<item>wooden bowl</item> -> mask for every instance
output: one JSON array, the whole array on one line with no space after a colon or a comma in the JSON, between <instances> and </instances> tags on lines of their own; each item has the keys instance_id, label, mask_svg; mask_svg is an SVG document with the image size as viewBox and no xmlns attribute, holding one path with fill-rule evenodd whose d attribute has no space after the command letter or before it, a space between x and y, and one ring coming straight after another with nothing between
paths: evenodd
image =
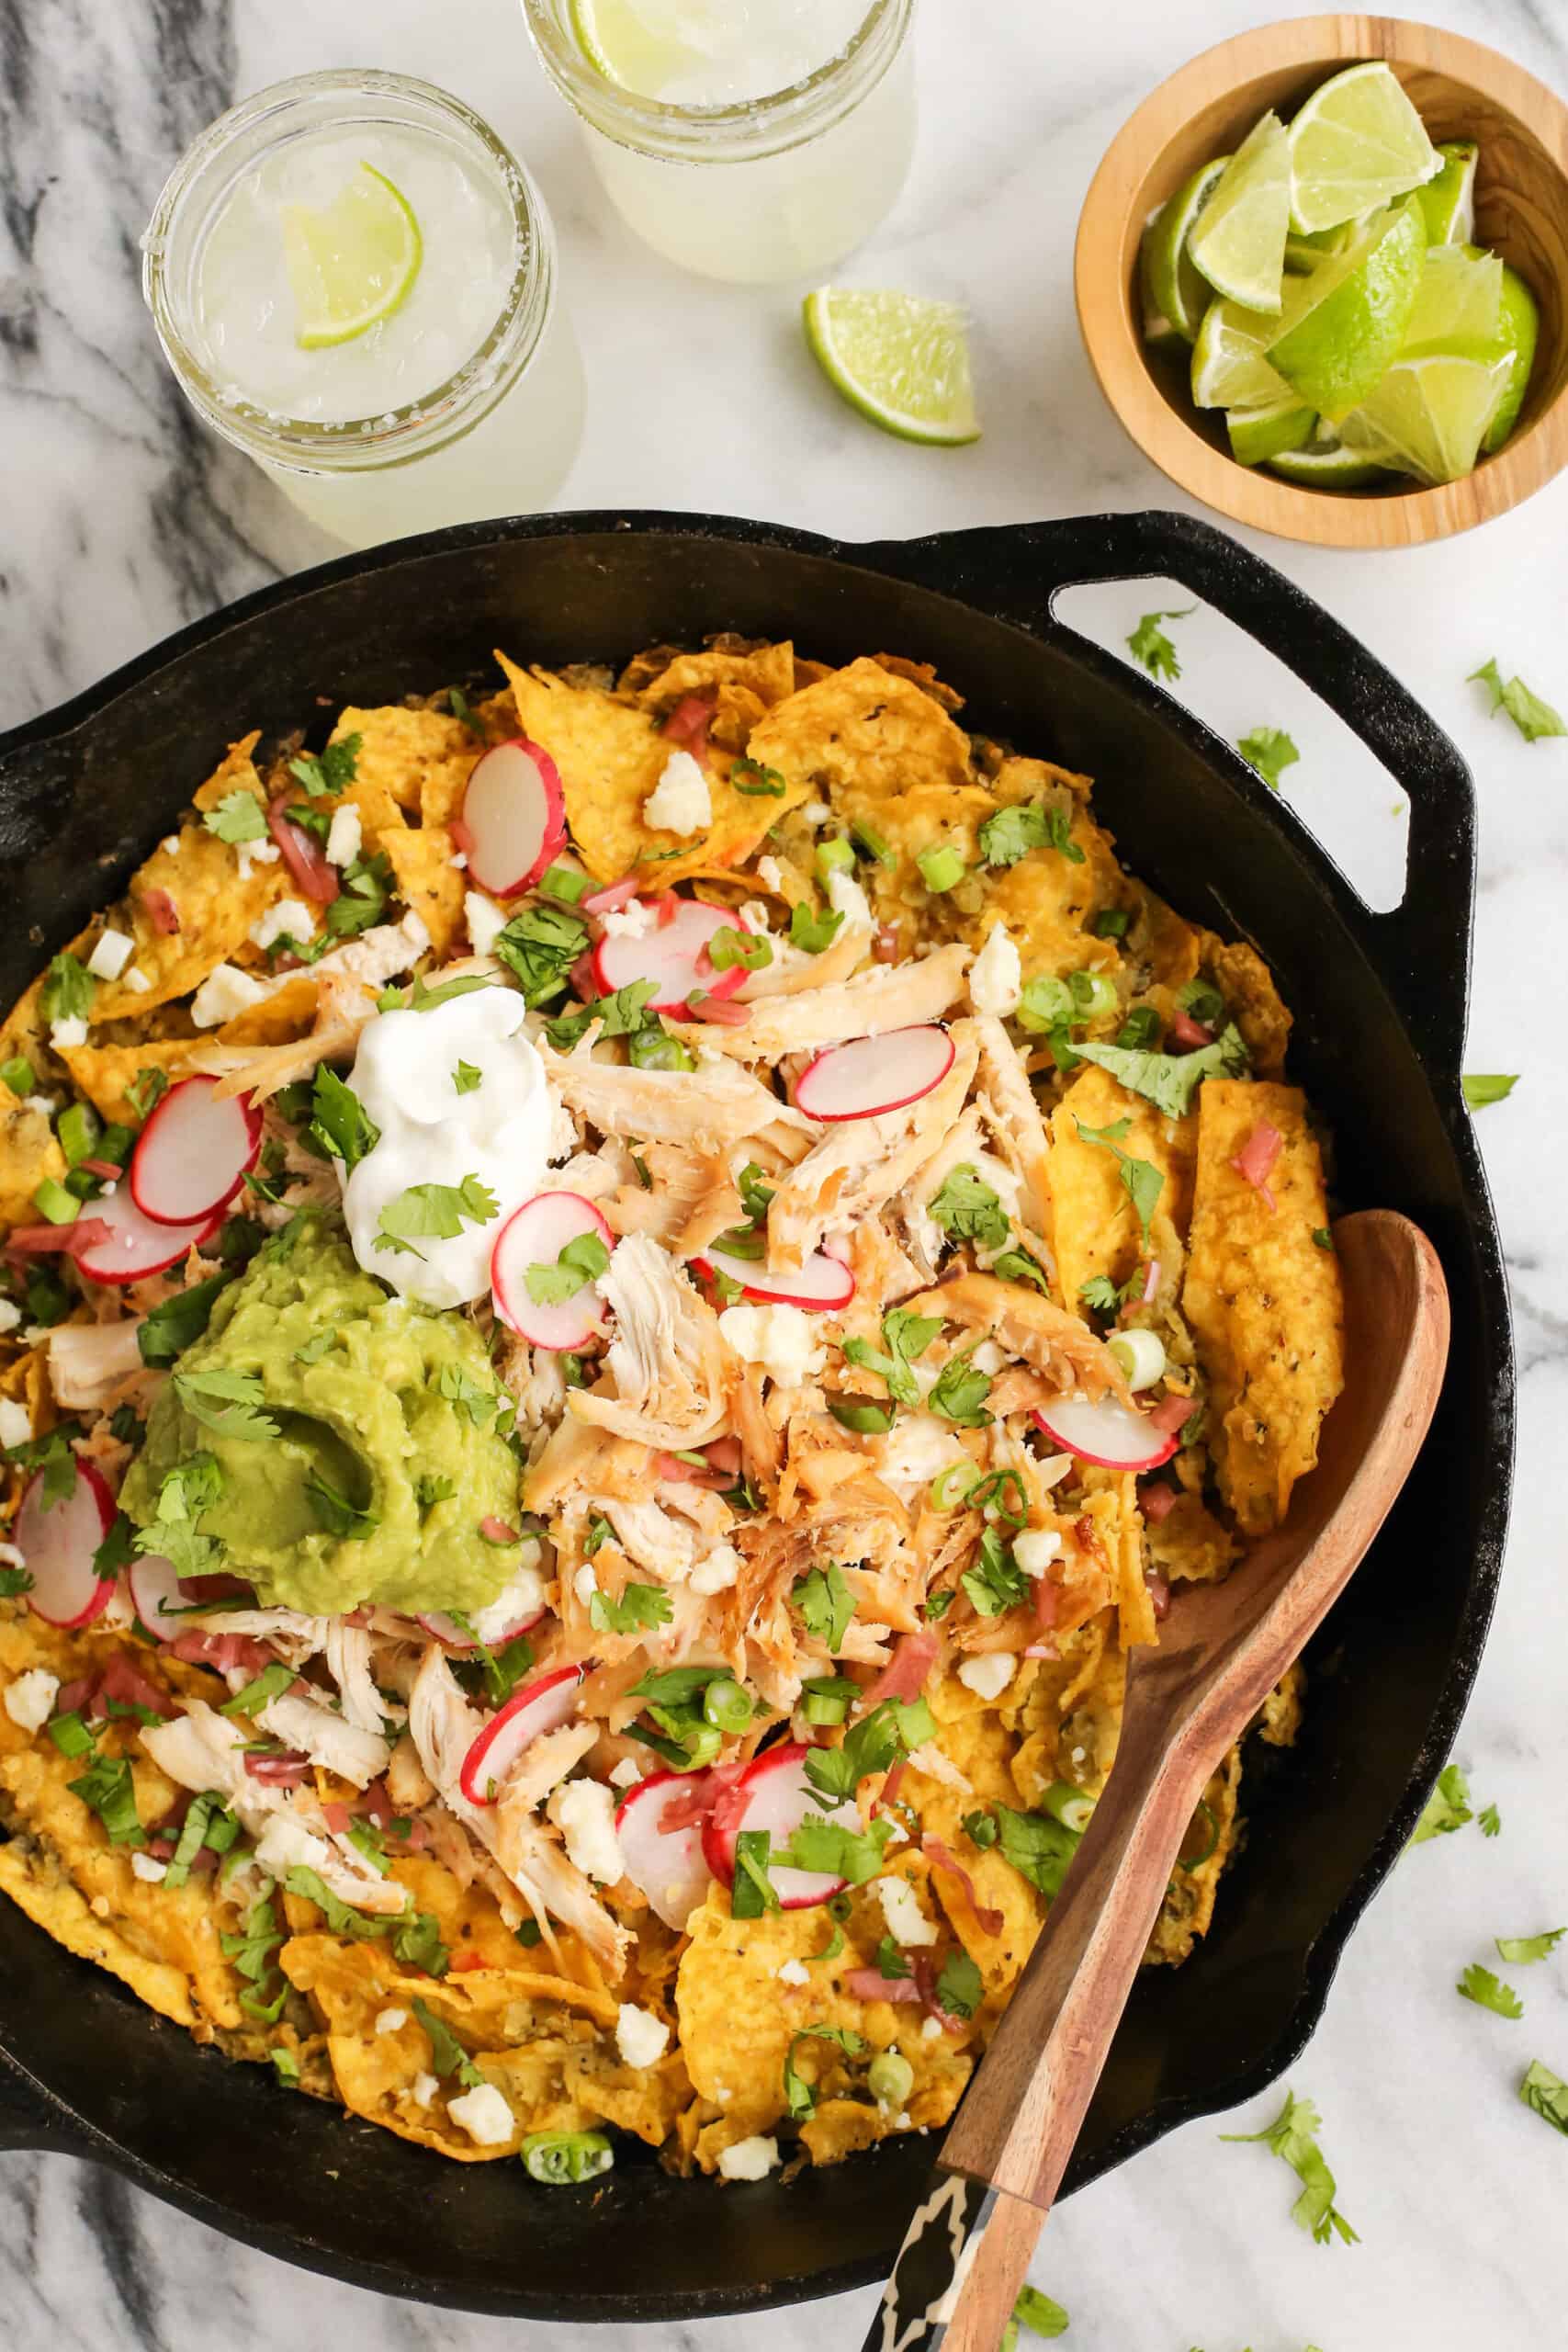
<instances>
[{"instance_id":1,"label":"wooden bowl","mask_svg":"<svg viewBox=\"0 0 1568 2352\"><path fill-rule=\"evenodd\" d=\"M1183 67L1145 99L1109 148L1086 197L1076 243L1075 289L1081 331L1100 387L1131 438L1170 479L1233 519L1284 537L1327 546L1378 548L1421 544L1467 529L1523 502L1568 462L1568 109L1541 83L1491 49L1429 26L1375 15L1335 14L1292 19L1219 44ZM1476 240L1500 254L1529 283L1541 311L1534 373L1520 419L1506 445L1463 480L1440 487L1350 492L1302 489L1230 457L1222 411L1196 411L1188 393L1187 345L1146 346L1142 335L1137 258L1145 220L1208 159L1234 148L1268 107L1288 118L1322 82L1349 62L1386 58L1437 141L1472 138L1478 144Z\"/></svg>"}]
</instances>

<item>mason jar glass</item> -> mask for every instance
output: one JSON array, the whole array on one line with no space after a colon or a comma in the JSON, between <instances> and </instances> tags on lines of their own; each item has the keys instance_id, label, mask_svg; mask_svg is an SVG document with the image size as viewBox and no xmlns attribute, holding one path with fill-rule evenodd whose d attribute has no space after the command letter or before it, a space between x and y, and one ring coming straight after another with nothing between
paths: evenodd
<instances>
[{"instance_id":1,"label":"mason jar glass","mask_svg":"<svg viewBox=\"0 0 1568 2352\"><path fill-rule=\"evenodd\" d=\"M143 288L164 353L189 402L209 425L252 458L317 525L354 547L434 527L547 505L568 473L581 436L584 390L577 345L558 296L556 243L547 209L525 169L470 108L432 85L389 73L352 70L310 74L269 87L224 114L197 141L170 175L143 242ZM283 216L289 206L341 189L363 167L393 189L418 223L419 260L402 301L367 328L323 347L301 348L285 253Z\"/></svg>"},{"instance_id":2,"label":"mason jar glass","mask_svg":"<svg viewBox=\"0 0 1568 2352\"><path fill-rule=\"evenodd\" d=\"M874 0L847 44L812 73L786 87L758 97L714 105L670 104L628 91L592 62L577 33L572 0L523 0L525 15L545 70L577 112L592 163L613 202L635 232L661 255L694 272L734 282L773 282L826 270L867 236L891 208L907 175L915 141L915 99L910 29L915 0Z\"/></svg>"}]
</instances>

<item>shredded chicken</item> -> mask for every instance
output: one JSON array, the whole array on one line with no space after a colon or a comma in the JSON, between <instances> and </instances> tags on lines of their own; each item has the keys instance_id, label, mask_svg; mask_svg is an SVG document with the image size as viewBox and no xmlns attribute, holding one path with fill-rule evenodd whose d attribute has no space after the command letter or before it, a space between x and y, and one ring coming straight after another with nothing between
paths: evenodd
<instances>
[{"instance_id":1,"label":"shredded chicken","mask_svg":"<svg viewBox=\"0 0 1568 2352\"><path fill-rule=\"evenodd\" d=\"M615 1318L615 1333L604 1358L615 1393L575 1389L567 1399L570 1414L655 1448L680 1450L696 1447L720 1433L726 1424L733 1361L719 1334L716 1314L657 1243L635 1234L618 1243L599 1288Z\"/></svg>"},{"instance_id":2,"label":"shredded chicken","mask_svg":"<svg viewBox=\"0 0 1568 2352\"><path fill-rule=\"evenodd\" d=\"M635 1136L646 1141L690 1145L707 1150L721 1150L767 1127L782 1125L809 1132L807 1122L749 1073L727 1061L706 1060L694 1072L643 1070L601 1063L581 1050L560 1057L545 1045L539 1048L552 1083L570 1106L606 1135ZM734 1034L705 1028L700 1044L708 1048L716 1036Z\"/></svg>"},{"instance_id":3,"label":"shredded chicken","mask_svg":"<svg viewBox=\"0 0 1568 2352\"><path fill-rule=\"evenodd\" d=\"M922 958L903 964L878 965L851 979L760 1001L743 1024L716 1027L705 1023L671 1023L689 1046L706 1046L738 1060L773 1064L784 1055L939 1020L961 996L970 951L961 943L953 943Z\"/></svg>"},{"instance_id":4,"label":"shredded chicken","mask_svg":"<svg viewBox=\"0 0 1568 2352\"><path fill-rule=\"evenodd\" d=\"M143 1317L134 1315L114 1324L62 1323L50 1330L47 1344L48 1374L56 1402L66 1409L99 1411L112 1401L126 1383L145 1374L137 1339Z\"/></svg>"}]
</instances>

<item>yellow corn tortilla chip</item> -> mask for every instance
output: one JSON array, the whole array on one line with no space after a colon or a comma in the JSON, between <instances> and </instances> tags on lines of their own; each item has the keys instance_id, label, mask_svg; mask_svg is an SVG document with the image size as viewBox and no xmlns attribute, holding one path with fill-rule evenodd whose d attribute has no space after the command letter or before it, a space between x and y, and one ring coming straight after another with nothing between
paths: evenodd
<instances>
[{"instance_id":1,"label":"yellow corn tortilla chip","mask_svg":"<svg viewBox=\"0 0 1568 2352\"><path fill-rule=\"evenodd\" d=\"M271 1046L293 1042L310 1033L317 1011L318 981L309 970L293 975L262 1001L244 1010L214 1033L203 1033L223 1045Z\"/></svg>"},{"instance_id":2,"label":"yellow corn tortilla chip","mask_svg":"<svg viewBox=\"0 0 1568 2352\"><path fill-rule=\"evenodd\" d=\"M1064 1300L1077 1307L1085 1282L1104 1276L1121 1284L1147 1254L1159 1259L1164 1273L1175 1277L1181 1264L1183 1236L1190 1221L1197 1122L1195 1114L1173 1121L1093 1064L1083 1064L1050 1116L1053 1148L1046 1162L1053 1245ZM1159 1169L1164 1180L1151 1216L1147 1250L1132 1199L1121 1180L1121 1164L1111 1148L1085 1140L1078 1127L1102 1131L1124 1119L1130 1122L1116 1148Z\"/></svg>"},{"instance_id":3,"label":"yellow corn tortilla chip","mask_svg":"<svg viewBox=\"0 0 1568 2352\"><path fill-rule=\"evenodd\" d=\"M130 1100L128 1091L144 1070L162 1071L172 1085L187 1073L203 1047L211 1044L213 1032L185 1038L156 1038L130 1045L91 1044L59 1049L73 1083L106 1121L136 1126L146 1114Z\"/></svg>"},{"instance_id":4,"label":"yellow corn tortilla chip","mask_svg":"<svg viewBox=\"0 0 1568 2352\"><path fill-rule=\"evenodd\" d=\"M350 706L342 712L333 730L333 742L356 734L360 739L354 778L344 794L360 810L369 845L379 846L384 833L398 831L404 818L416 816L426 825L447 825L457 811L473 767L483 747L475 734L455 717L434 711L393 706L365 708Z\"/></svg>"},{"instance_id":5,"label":"yellow corn tortilla chip","mask_svg":"<svg viewBox=\"0 0 1568 2352\"><path fill-rule=\"evenodd\" d=\"M1312 1238L1328 1221L1319 1148L1306 1125L1304 1098L1296 1089L1266 1082L1208 1080L1200 1090L1196 1184L1183 1306L1210 1388L1209 1438L1222 1494L1244 1533L1261 1534L1283 1518L1294 1481L1315 1464L1320 1423L1343 1385L1343 1325L1341 1290L1336 1258ZM1283 1141L1267 1182L1273 1204L1236 1170L1235 1160L1260 1122L1273 1126Z\"/></svg>"},{"instance_id":6,"label":"yellow corn tortilla chip","mask_svg":"<svg viewBox=\"0 0 1568 2352\"><path fill-rule=\"evenodd\" d=\"M380 835L379 847L389 859L398 891L405 905L423 918L431 937L431 952L437 959L446 957L464 931L465 872L451 864L457 846L445 825L427 825L421 829L387 830Z\"/></svg>"},{"instance_id":7,"label":"yellow corn tortilla chip","mask_svg":"<svg viewBox=\"0 0 1568 2352\"><path fill-rule=\"evenodd\" d=\"M267 909L296 889L284 860L254 867L243 878L235 850L197 821L181 826L173 852L161 846L133 876L126 901L111 918L117 928L131 932L136 946L130 967L151 984L144 993L130 988L124 980L98 983L89 1017L94 1025L128 1016L141 1017L162 1004L193 992L216 967L246 947L250 931ZM147 910L147 895L153 890L166 893L177 914L180 929L169 934L158 930Z\"/></svg>"},{"instance_id":8,"label":"yellow corn tortilla chip","mask_svg":"<svg viewBox=\"0 0 1568 2352\"><path fill-rule=\"evenodd\" d=\"M1208 1783L1193 1835L1196 1850L1201 1851L1212 1837L1213 1849L1190 1869L1178 1865L1145 1957L1148 1962L1178 1964L1189 1955L1196 1939L1205 1934L1211 1925L1219 1880L1233 1850L1238 1828L1239 1791L1242 1770L1240 1747L1235 1747Z\"/></svg>"},{"instance_id":9,"label":"yellow corn tortilla chip","mask_svg":"<svg viewBox=\"0 0 1568 2352\"><path fill-rule=\"evenodd\" d=\"M1281 1077L1292 1018L1280 996L1269 969L1257 951L1244 942L1228 943L1207 932L1202 935L1201 970L1224 999L1228 1017L1235 1022L1247 1046L1257 1077L1272 1080Z\"/></svg>"},{"instance_id":10,"label":"yellow corn tortilla chip","mask_svg":"<svg viewBox=\"0 0 1568 2352\"><path fill-rule=\"evenodd\" d=\"M754 730L749 749L750 757L781 772L790 782L835 799L845 791L870 804L896 798L917 780L954 789L974 786L967 738L935 700L907 678L897 675L869 657L863 657L788 697Z\"/></svg>"},{"instance_id":11,"label":"yellow corn tortilla chip","mask_svg":"<svg viewBox=\"0 0 1568 2352\"><path fill-rule=\"evenodd\" d=\"M1212 1514L1198 1494L1181 1492L1164 1519L1145 1521L1144 1544L1151 1566L1170 1581L1213 1580L1226 1574L1238 1556L1238 1547L1229 1531Z\"/></svg>"},{"instance_id":12,"label":"yellow corn tortilla chip","mask_svg":"<svg viewBox=\"0 0 1568 2352\"><path fill-rule=\"evenodd\" d=\"M744 795L729 784L727 754L711 754L705 764L713 811L709 827L690 839L647 827L641 812L673 752L682 748L663 736L651 715L595 689L572 686L545 670L524 671L497 651L512 686L524 733L549 753L560 775L568 819L584 863L599 881L616 880L636 866L644 867L649 889L662 889L705 865L731 868L748 857L780 814L807 796L806 785L792 781L782 797Z\"/></svg>"},{"instance_id":13,"label":"yellow corn tortilla chip","mask_svg":"<svg viewBox=\"0 0 1568 2352\"><path fill-rule=\"evenodd\" d=\"M637 706L662 721L685 695L712 693L716 696L713 737L734 752L744 749L745 736L735 739L725 724L743 710L761 713L787 698L795 689L794 647L786 641L740 653L717 650L678 654L637 691Z\"/></svg>"},{"instance_id":14,"label":"yellow corn tortilla chip","mask_svg":"<svg viewBox=\"0 0 1568 2352\"><path fill-rule=\"evenodd\" d=\"M65 1158L48 1116L41 1111L28 1108L8 1088L0 1082L0 1218L8 1226L38 1221L33 1196L46 1178L59 1182L66 1172Z\"/></svg>"}]
</instances>

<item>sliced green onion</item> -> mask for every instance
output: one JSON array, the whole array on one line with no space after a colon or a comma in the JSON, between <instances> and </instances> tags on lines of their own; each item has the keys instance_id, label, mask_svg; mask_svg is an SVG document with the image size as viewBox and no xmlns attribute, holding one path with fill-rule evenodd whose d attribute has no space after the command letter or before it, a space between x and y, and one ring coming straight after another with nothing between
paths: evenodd
<instances>
[{"instance_id":1,"label":"sliced green onion","mask_svg":"<svg viewBox=\"0 0 1568 2352\"><path fill-rule=\"evenodd\" d=\"M56 1132L69 1166L74 1169L79 1161L95 1154L102 1126L96 1113L85 1103L78 1102L71 1104L61 1114L56 1124Z\"/></svg>"},{"instance_id":2,"label":"sliced green onion","mask_svg":"<svg viewBox=\"0 0 1568 2352\"><path fill-rule=\"evenodd\" d=\"M1022 1027L1033 1033L1044 1033L1058 1023L1070 1021L1074 1012L1074 1001L1071 989L1064 980L1048 975L1037 975L1027 981L1022 990L1016 1017Z\"/></svg>"},{"instance_id":3,"label":"sliced green onion","mask_svg":"<svg viewBox=\"0 0 1568 2352\"><path fill-rule=\"evenodd\" d=\"M1109 1351L1126 1375L1129 1387L1134 1391L1149 1388L1163 1376L1167 1366L1166 1350L1159 1337L1152 1331L1140 1328L1116 1332L1107 1342Z\"/></svg>"},{"instance_id":4,"label":"sliced green onion","mask_svg":"<svg viewBox=\"0 0 1568 2352\"><path fill-rule=\"evenodd\" d=\"M899 2052L889 2050L879 2052L870 2064L867 2075L868 2086L880 2106L897 2110L903 2109L914 2085L914 2071L909 2060Z\"/></svg>"},{"instance_id":5,"label":"sliced green onion","mask_svg":"<svg viewBox=\"0 0 1568 2352\"><path fill-rule=\"evenodd\" d=\"M1113 1012L1117 1009L1118 998L1114 984L1102 973L1081 970L1071 974L1068 983L1075 1011L1080 1019L1090 1019Z\"/></svg>"},{"instance_id":6,"label":"sliced green onion","mask_svg":"<svg viewBox=\"0 0 1568 2352\"><path fill-rule=\"evenodd\" d=\"M703 1694L703 1711L706 1724L721 1732L739 1733L749 1727L752 1718L752 1705L750 1697L741 1686L730 1679L722 1678L710 1683Z\"/></svg>"},{"instance_id":7,"label":"sliced green onion","mask_svg":"<svg viewBox=\"0 0 1568 2352\"><path fill-rule=\"evenodd\" d=\"M0 1081L20 1100L35 1091L36 1081L34 1069L25 1057L16 1055L0 1066Z\"/></svg>"},{"instance_id":8,"label":"sliced green onion","mask_svg":"<svg viewBox=\"0 0 1568 2352\"><path fill-rule=\"evenodd\" d=\"M974 1490L982 1481L982 1475L972 1462L965 1457L948 1464L933 1477L928 1491L931 1508L941 1510L957 1509L966 1502Z\"/></svg>"},{"instance_id":9,"label":"sliced green onion","mask_svg":"<svg viewBox=\"0 0 1568 2352\"><path fill-rule=\"evenodd\" d=\"M1067 1781L1056 1781L1049 1787L1040 1801L1041 1808L1075 1835L1081 1835L1087 1827L1095 1809L1096 1799Z\"/></svg>"},{"instance_id":10,"label":"sliced green onion","mask_svg":"<svg viewBox=\"0 0 1568 2352\"><path fill-rule=\"evenodd\" d=\"M1125 936L1130 926L1131 915L1126 909L1105 908L1098 911L1093 920L1091 927L1094 935L1103 938L1120 939Z\"/></svg>"},{"instance_id":11,"label":"sliced green onion","mask_svg":"<svg viewBox=\"0 0 1568 2352\"><path fill-rule=\"evenodd\" d=\"M852 872L855 862L852 847L847 839L838 836L818 843L815 850L815 863L818 873L825 884L832 871Z\"/></svg>"},{"instance_id":12,"label":"sliced green onion","mask_svg":"<svg viewBox=\"0 0 1568 2352\"><path fill-rule=\"evenodd\" d=\"M1178 1856L1178 1867L1187 1871L1193 1871L1211 1859L1217 1848L1220 1837L1220 1825L1213 1807L1204 1800L1200 1802L1188 1833L1190 1838L1198 1829L1201 1822L1207 1827L1207 1841L1200 1851L1190 1854L1184 1851Z\"/></svg>"},{"instance_id":13,"label":"sliced green onion","mask_svg":"<svg viewBox=\"0 0 1568 2352\"><path fill-rule=\"evenodd\" d=\"M33 1197L35 1204L44 1218L54 1225L65 1225L73 1222L79 1215L81 1202L56 1180L49 1176L39 1184Z\"/></svg>"},{"instance_id":14,"label":"sliced green onion","mask_svg":"<svg viewBox=\"0 0 1568 2352\"><path fill-rule=\"evenodd\" d=\"M851 1678L835 1676L810 1679L803 1686L803 1713L807 1723L816 1725L838 1725L846 1720L849 1709L860 1688Z\"/></svg>"},{"instance_id":15,"label":"sliced green onion","mask_svg":"<svg viewBox=\"0 0 1568 2352\"><path fill-rule=\"evenodd\" d=\"M886 868L893 868L897 863L894 853L886 839L870 827L859 820L851 821L851 835L870 856Z\"/></svg>"},{"instance_id":16,"label":"sliced green onion","mask_svg":"<svg viewBox=\"0 0 1568 2352\"><path fill-rule=\"evenodd\" d=\"M963 877L966 870L963 855L950 845L936 845L921 851L917 856L917 865L928 889L934 893L950 891Z\"/></svg>"},{"instance_id":17,"label":"sliced green onion","mask_svg":"<svg viewBox=\"0 0 1568 2352\"><path fill-rule=\"evenodd\" d=\"M80 1713L73 1712L54 1716L48 1724L47 1727L51 1739L61 1754L69 1758L74 1758L90 1751L95 1744L93 1734L87 1727Z\"/></svg>"},{"instance_id":18,"label":"sliced green onion","mask_svg":"<svg viewBox=\"0 0 1568 2352\"><path fill-rule=\"evenodd\" d=\"M518 2151L529 2177L547 2186L580 2185L606 2172L614 2165L614 2148L608 2136L599 2131L570 2133L540 2132L527 2136Z\"/></svg>"},{"instance_id":19,"label":"sliced green onion","mask_svg":"<svg viewBox=\"0 0 1568 2352\"><path fill-rule=\"evenodd\" d=\"M576 905L588 891L591 876L558 862L548 866L537 886L541 894L570 905Z\"/></svg>"}]
</instances>

